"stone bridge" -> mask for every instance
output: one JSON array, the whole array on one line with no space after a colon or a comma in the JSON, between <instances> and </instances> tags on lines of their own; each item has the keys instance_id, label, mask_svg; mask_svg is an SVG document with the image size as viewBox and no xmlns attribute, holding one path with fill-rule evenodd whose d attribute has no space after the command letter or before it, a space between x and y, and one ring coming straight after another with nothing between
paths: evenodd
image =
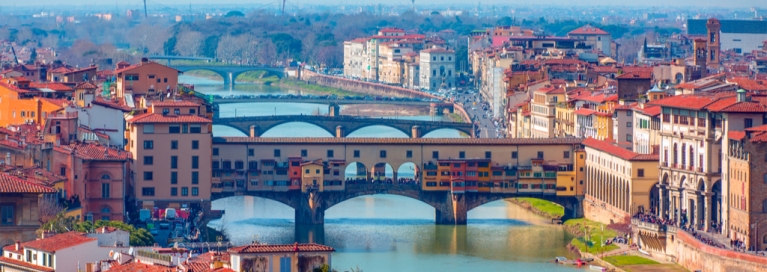
<instances>
[{"instance_id":1,"label":"stone bridge","mask_svg":"<svg viewBox=\"0 0 767 272\"><path fill-rule=\"evenodd\" d=\"M428 106L431 114L441 115L446 111L453 114L455 107L452 102L434 101L427 99L390 100L350 99L316 98L304 97L273 97L269 95L255 96L216 98L212 99L214 105L238 103L300 103L323 104L330 106L329 111L334 114L338 114L338 108L333 108L336 105L371 104L380 105L420 106L424 107ZM201 97L206 97L203 93Z\"/></svg>"},{"instance_id":2,"label":"stone bridge","mask_svg":"<svg viewBox=\"0 0 767 272\"><path fill-rule=\"evenodd\" d=\"M234 85L236 78L242 73L250 71L266 71L281 78L285 76L284 68L280 67L245 66L236 66L214 65L172 65L171 67L180 71L185 72L195 70L205 70L214 72L220 75L223 79L225 85Z\"/></svg>"},{"instance_id":3,"label":"stone bridge","mask_svg":"<svg viewBox=\"0 0 767 272\"><path fill-rule=\"evenodd\" d=\"M383 194L399 195L418 200L431 206L435 209L435 224L448 224L465 225L467 221L467 212L477 207L493 201L516 197L533 197L551 201L563 206L565 210L564 219L583 217L582 197L570 196L557 196L553 194L533 193L452 193L448 191L429 191L421 190L419 185L383 184L368 183L370 184L347 184L344 191L305 192L297 191L243 191L212 193L211 200L219 199L237 195L246 195L268 199L282 203L295 209L295 224L324 224L325 211L335 205L356 197L368 195Z\"/></svg>"},{"instance_id":4,"label":"stone bridge","mask_svg":"<svg viewBox=\"0 0 767 272\"><path fill-rule=\"evenodd\" d=\"M447 122L439 121L428 121L382 118L369 118L348 116L285 115L274 115L272 116L232 117L227 117L223 118L214 116L213 123L217 125L225 125L236 129L251 137L258 137L263 133L276 126L287 123L294 122L300 122L312 124L324 129L332 135L339 138L344 137L357 130L368 126L381 125L394 128L414 138L418 138L433 131L440 129L456 129L476 139L474 125L471 123Z\"/></svg>"}]
</instances>

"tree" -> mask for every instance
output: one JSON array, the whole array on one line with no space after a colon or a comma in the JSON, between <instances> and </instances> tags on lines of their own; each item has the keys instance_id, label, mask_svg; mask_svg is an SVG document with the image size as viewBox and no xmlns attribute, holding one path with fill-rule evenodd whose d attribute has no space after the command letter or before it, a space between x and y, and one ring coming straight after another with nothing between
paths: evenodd
<instances>
[{"instance_id":1,"label":"tree","mask_svg":"<svg viewBox=\"0 0 767 272\"><path fill-rule=\"evenodd\" d=\"M238 11L230 11L224 16L227 17L243 17L245 16L242 12Z\"/></svg>"},{"instance_id":2,"label":"tree","mask_svg":"<svg viewBox=\"0 0 767 272\"><path fill-rule=\"evenodd\" d=\"M513 22L512 18L508 16L505 16L496 21L496 24L499 26L510 26L514 23Z\"/></svg>"},{"instance_id":3,"label":"tree","mask_svg":"<svg viewBox=\"0 0 767 272\"><path fill-rule=\"evenodd\" d=\"M183 56L198 56L201 52L202 43L204 38L203 34L197 31L186 31L181 33L177 36L177 40L175 46L175 51L179 54Z\"/></svg>"},{"instance_id":4,"label":"tree","mask_svg":"<svg viewBox=\"0 0 767 272\"><path fill-rule=\"evenodd\" d=\"M59 201L57 194L45 194L39 199L38 204L39 222L43 225L52 220L64 210L64 208Z\"/></svg>"},{"instance_id":5,"label":"tree","mask_svg":"<svg viewBox=\"0 0 767 272\"><path fill-rule=\"evenodd\" d=\"M30 49L31 51L30 56L28 62L27 60L27 64L34 64L37 58L37 55L36 48L32 48Z\"/></svg>"},{"instance_id":6,"label":"tree","mask_svg":"<svg viewBox=\"0 0 767 272\"><path fill-rule=\"evenodd\" d=\"M258 44L256 52L257 62L261 63L261 64L269 66L273 65L276 59L277 51L276 47L271 40L266 39L262 39Z\"/></svg>"}]
</instances>

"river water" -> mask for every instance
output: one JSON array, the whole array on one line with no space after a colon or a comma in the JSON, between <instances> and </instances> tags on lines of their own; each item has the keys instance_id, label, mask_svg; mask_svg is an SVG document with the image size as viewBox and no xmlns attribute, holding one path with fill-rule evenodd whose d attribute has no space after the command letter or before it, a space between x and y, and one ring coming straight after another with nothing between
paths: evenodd
<instances>
[{"instance_id":1,"label":"river water","mask_svg":"<svg viewBox=\"0 0 767 272\"><path fill-rule=\"evenodd\" d=\"M340 272L358 268L366 272L389 271L573 271L575 267L555 265L549 261L558 256L573 257L564 247L573 237L560 226L548 224L545 219L506 201L495 201L471 210L467 226L434 225L434 208L417 200L395 195L374 195L354 198L332 207L326 211L324 226L306 227L294 227L294 209L275 201L245 196L237 196L213 201L213 209L226 210L223 219L211 222L210 226L216 228L223 224L227 235L235 245L247 244L255 240L266 243L314 242L328 245L337 249L332 258L332 267ZM248 103L222 105L220 116L257 116L270 115L327 113L327 106L302 103ZM222 82L188 76L180 76L180 82L195 84L195 89L205 93L222 95L268 93L288 93L293 91L267 86L240 84L231 89L223 86ZM263 133L263 137L332 137L326 131L312 125L301 123L289 123ZM352 133L351 137L408 137L404 133L385 127L375 126ZM214 136L243 136L239 131L223 126L214 126ZM424 137L462 137L456 130L439 130ZM433 116L410 116L409 119L432 120ZM346 170L346 175L354 175L356 167L351 166ZM394 170L387 166L387 176Z\"/></svg>"}]
</instances>

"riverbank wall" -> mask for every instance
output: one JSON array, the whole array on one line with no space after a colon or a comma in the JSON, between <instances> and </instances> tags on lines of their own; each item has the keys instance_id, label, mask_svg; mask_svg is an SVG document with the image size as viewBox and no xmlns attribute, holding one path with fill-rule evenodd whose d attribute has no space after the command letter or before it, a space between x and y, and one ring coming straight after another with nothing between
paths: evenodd
<instances>
[{"instance_id":1,"label":"riverbank wall","mask_svg":"<svg viewBox=\"0 0 767 272\"><path fill-rule=\"evenodd\" d=\"M506 199L506 201L513 203L537 215L546 218L550 220L554 219L558 219L562 217L558 217L552 216L551 215L536 208L528 202L522 201L516 198L508 198L510 199Z\"/></svg>"},{"instance_id":2,"label":"riverbank wall","mask_svg":"<svg viewBox=\"0 0 767 272\"><path fill-rule=\"evenodd\" d=\"M302 76L301 80L314 84L356 92L363 94L377 96L387 96L419 98L436 98L438 97L422 92L395 86L376 83L353 80L340 77L336 77L318 74L307 70L302 70Z\"/></svg>"},{"instance_id":3,"label":"riverbank wall","mask_svg":"<svg viewBox=\"0 0 767 272\"><path fill-rule=\"evenodd\" d=\"M607 225L615 223L624 223L630 216L628 213L603 201L597 199L589 195L586 195L582 203L585 218L589 220L605 224Z\"/></svg>"},{"instance_id":4,"label":"riverbank wall","mask_svg":"<svg viewBox=\"0 0 767 272\"><path fill-rule=\"evenodd\" d=\"M748 271L767 271L767 257L749 254L727 250L710 246L699 241L686 232L678 231L676 237L667 240L673 240L674 247L672 248L676 263L691 271L731 272Z\"/></svg>"}]
</instances>

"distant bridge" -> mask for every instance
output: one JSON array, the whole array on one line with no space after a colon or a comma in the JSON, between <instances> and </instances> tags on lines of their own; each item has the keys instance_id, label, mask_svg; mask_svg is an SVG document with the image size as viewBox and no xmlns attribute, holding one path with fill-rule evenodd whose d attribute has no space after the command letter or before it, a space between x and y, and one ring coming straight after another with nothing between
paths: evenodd
<instances>
[{"instance_id":1,"label":"distant bridge","mask_svg":"<svg viewBox=\"0 0 767 272\"><path fill-rule=\"evenodd\" d=\"M214 124L228 126L236 129L251 137L258 137L263 133L279 125L292 122L300 122L312 124L320 127L336 137L345 137L349 134L359 129L370 126L381 125L394 128L414 138L420 138L421 136L438 129L454 129L470 135L475 139L475 129L473 123L409 120L385 118L369 118L349 116L326 116L304 115L276 115L272 116L230 117L223 118L215 116L213 120Z\"/></svg>"},{"instance_id":2,"label":"distant bridge","mask_svg":"<svg viewBox=\"0 0 767 272\"><path fill-rule=\"evenodd\" d=\"M234 85L235 80L241 73L252 71L266 71L277 76L277 77L282 78L286 75L283 67L249 66L240 66L218 65L171 65L169 66L182 72L185 72L195 70L205 70L214 72L220 75L223 79L225 85Z\"/></svg>"},{"instance_id":3,"label":"distant bridge","mask_svg":"<svg viewBox=\"0 0 767 272\"><path fill-rule=\"evenodd\" d=\"M450 224L463 225L467 223L467 215L468 211L487 203L508 198L519 197L532 197L552 201L564 207L565 213L563 219L578 218L583 216L580 196L560 196L550 193L527 193L523 192L511 193L475 193L455 194L448 191L423 191L419 185L366 183L362 184L346 185L343 191L326 191L318 192L309 190L308 192L296 191L246 191L214 192L211 196L211 200L219 199L237 195L246 195L268 199L282 203L295 209L295 224L324 224L325 211L333 206L355 197L378 194L389 194L403 196L418 200L429 205L435 209L435 224Z\"/></svg>"},{"instance_id":4,"label":"distant bridge","mask_svg":"<svg viewBox=\"0 0 767 272\"><path fill-rule=\"evenodd\" d=\"M234 98L214 98L212 103L218 105L222 104L241 103L275 103L279 102L286 103L306 103L330 105L330 111L333 112L333 105L373 104L399 105L406 106L430 106L430 112L437 115L441 115L446 110L453 114L455 105L451 102L433 101L426 99L421 99L417 98L405 100L392 100L388 99L384 100L362 99L341 99L309 97L276 97L264 95L255 95L253 96L246 96ZM204 93L201 97L205 98ZM360 95L356 98L362 98Z\"/></svg>"}]
</instances>

